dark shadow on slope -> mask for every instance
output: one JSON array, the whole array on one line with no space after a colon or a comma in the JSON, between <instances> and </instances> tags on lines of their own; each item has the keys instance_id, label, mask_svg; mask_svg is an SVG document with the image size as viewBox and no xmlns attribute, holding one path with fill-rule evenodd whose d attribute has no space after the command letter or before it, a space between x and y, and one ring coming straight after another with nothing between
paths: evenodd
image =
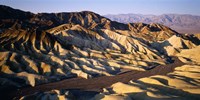
<instances>
[{"instance_id":1,"label":"dark shadow on slope","mask_svg":"<svg viewBox=\"0 0 200 100\"><path fill-rule=\"evenodd\" d=\"M127 52L126 48L117 41L110 38L107 34L100 30L97 30L97 33L99 33L99 35L105 38L106 39L107 39L116 44L120 47L121 51L121 53L126 53Z\"/></svg>"},{"instance_id":2,"label":"dark shadow on slope","mask_svg":"<svg viewBox=\"0 0 200 100\"><path fill-rule=\"evenodd\" d=\"M199 100L200 99L200 95L187 92L180 89L176 89L169 87L162 86L148 83L145 83L141 81L137 81L137 83L142 84L148 87L144 88L148 90L149 91L154 92L156 91L152 91L147 88L151 88L149 87L153 88L158 89L160 92L165 94L166 93L171 94L169 95L174 95L185 98L189 100Z\"/></svg>"}]
</instances>

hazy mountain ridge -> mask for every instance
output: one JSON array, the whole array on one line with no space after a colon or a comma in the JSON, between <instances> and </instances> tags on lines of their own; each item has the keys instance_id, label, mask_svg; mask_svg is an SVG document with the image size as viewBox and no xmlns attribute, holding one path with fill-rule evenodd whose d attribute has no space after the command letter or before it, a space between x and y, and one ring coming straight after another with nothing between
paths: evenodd
<instances>
[{"instance_id":1,"label":"hazy mountain ridge","mask_svg":"<svg viewBox=\"0 0 200 100\"><path fill-rule=\"evenodd\" d=\"M110 20L95 13L89 11L65 13L44 13L34 14L29 12L25 12L4 6L0 6L0 22L0 67L1 90L6 90L10 88L17 89L29 85L33 86L69 78L75 77L86 78L86 79L91 78L105 76L112 76L132 70L139 71L146 71L153 68L158 65L165 65L171 63L170 56L175 56L183 50L186 49L195 49L200 44L199 35L187 35L181 34L161 24L153 24L133 23L125 24L113 21ZM187 60L187 57L180 56L183 61ZM19 15L18 16L14 16L17 11Z\"/></svg>"},{"instance_id":2,"label":"hazy mountain ridge","mask_svg":"<svg viewBox=\"0 0 200 100\"><path fill-rule=\"evenodd\" d=\"M200 16L191 15L183 14L171 14L155 15L150 15L134 14L124 14L114 15L111 14L107 15L103 15L106 17L114 21L117 21L123 23L135 23L140 22L149 24L152 23L157 23L165 25L181 33L199 33L200 31L199 26L200 28Z\"/></svg>"}]
</instances>

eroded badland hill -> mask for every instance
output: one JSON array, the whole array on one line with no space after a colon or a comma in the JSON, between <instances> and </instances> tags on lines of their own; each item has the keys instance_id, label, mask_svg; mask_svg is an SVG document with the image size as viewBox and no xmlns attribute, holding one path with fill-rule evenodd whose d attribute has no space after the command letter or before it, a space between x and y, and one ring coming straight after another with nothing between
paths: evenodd
<instances>
[{"instance_id":1,"label":"eroded badland hill","mask_svg":"<svg viewBox=\"0 0 200 100\"><path fill-rule=\"evenodd\" d=\"M152 100L156 99L194 100L200 98L200 55L200 43L199 34L191 35L181 34L161 24L155 24L133 23L125 24L113 21L90 11L63 13L44 13L34 14L30 12L26 12L5 6L0 6L0 86L0 90L2 98L17 99L62 99L66 98L71 99L103 99L108 100L123 99Z\"/></svg>"}]
</instances>

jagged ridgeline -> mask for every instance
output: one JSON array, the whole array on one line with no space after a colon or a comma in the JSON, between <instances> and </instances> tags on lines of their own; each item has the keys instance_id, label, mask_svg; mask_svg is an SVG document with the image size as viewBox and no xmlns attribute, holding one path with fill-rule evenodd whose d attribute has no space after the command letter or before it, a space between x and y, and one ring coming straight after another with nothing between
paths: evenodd
<instances>
[{"instance_id":1,"label":"jagged ridgeline","mask_svg":"<svg viewBox=\"0 0 200 100\"><path fill-rule=\"evenodd\" d=\"M181 49L194 48L199 42L199 37L182 35L167 27L159 24L152 24L134 23L124 24L112 21L95 13L89 11L65 13L43 13L35 14L15 9L5 6L0 6L0 73L1 71L0 80L4 87L9 86L20 87L25 85L29 85L33 86L37 84L60 80L61 79L74 77L91 78L101 76L112 76L130 70L145 71L159 65L163 65L171 62L169 56L179 53ZM181 43L175 43L176 39Z\"/></svg>"}]
</instances>

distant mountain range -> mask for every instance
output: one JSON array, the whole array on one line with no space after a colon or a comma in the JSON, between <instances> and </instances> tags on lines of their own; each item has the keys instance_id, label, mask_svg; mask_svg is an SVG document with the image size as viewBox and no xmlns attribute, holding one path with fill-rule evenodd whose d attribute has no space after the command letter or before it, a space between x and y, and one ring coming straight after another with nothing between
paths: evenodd
<instances>
[{"instance_id":1,"label":"distant mountain range","mask_svg":"<svg viewBox=\"0 0 200 100\"><path fill-rule=\"evenodd\" d=\"M200 33L200 16L189 15L185 14L171 14L155 15L151 15L133 14L122 14L114 15L110 14L108 15L103 15L106 17L114 21L117 21L123 23L133 23L140 22L149 24L152 23L157 23L165 25L181 33Z\"/></svg>"}]
</instances>

